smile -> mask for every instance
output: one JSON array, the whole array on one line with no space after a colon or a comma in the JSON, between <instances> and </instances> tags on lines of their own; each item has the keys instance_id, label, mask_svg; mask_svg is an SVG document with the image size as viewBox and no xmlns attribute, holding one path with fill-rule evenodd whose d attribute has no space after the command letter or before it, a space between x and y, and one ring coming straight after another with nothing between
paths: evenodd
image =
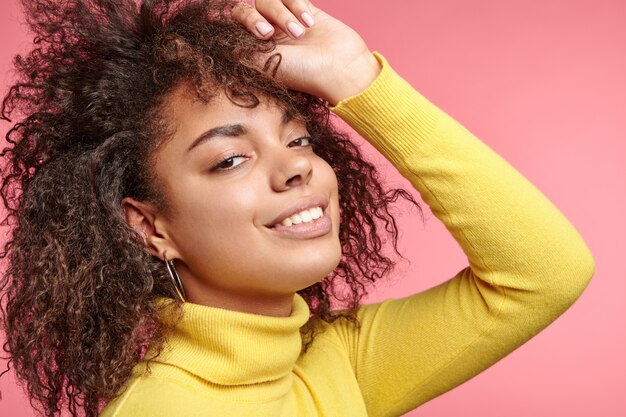
<instances>
[{"instance_id":1,"label":"smile","mask_svg":"<svg viewBox=\"0 0 626 417\"><path fill-rule=\"evenodd\" d=\"M284 237L295 239L308 239L322 236L328 234L332 229L332 223L328 213L324 213L320 207L315 207L308 210L304 210L283 220L284 221L268 228L272 231Z\"/></svg>"},{"instance_id":2,"label":"smile","mask_svg":"<svg viewBox=\"0 0 626 417\"><path fill-rule=\"evenodd\" d=\"M303 223L309 223L323 216L323 211L321 207L317 206L307 210L303 210L285 219L280 223L284 226L289 227Z\"/></svg>"}]
</instances>

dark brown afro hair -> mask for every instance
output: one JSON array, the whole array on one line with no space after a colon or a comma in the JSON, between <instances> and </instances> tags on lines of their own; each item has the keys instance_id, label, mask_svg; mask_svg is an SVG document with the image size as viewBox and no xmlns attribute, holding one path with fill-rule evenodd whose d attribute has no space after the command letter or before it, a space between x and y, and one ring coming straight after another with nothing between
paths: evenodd
<instances>
[{"instance_id":1,"label":"dark brown afro hair","mask_svg":"<svg viewBox=\"0 0 626 417\"><path fill-rule=\"evenodd\" d=\"M125 222L120 201L127 196L167 207L153 172L152 155L169 134L162 111L168 94L183 83L190 85L200 99L208 101L218 92L225 92L232 102L243 107L256 107L260 96L268 96L305 119L308 130L315 139L314 151L332 165L339 183L342 255L338 268L321 281L300 291L316 319L330 322L343 317L358 327L355 312L368 287L389 272L395 263L381 252L388 235L397 254L397 227L389 208L401 197L422 211L409 192L399 188L384 190L373 165L363 159L356 145L332 126L328 104L320 98L288 89L273 78L281 57L274 52L275 40L261 41L229 17L232 1L137 0L23 0L24 13L35 38L31 52L14 58L18 78L3 100L2 118L12 123L2 153L2 180L0 191L7 215L2 222L10 233L0 256L5 269L0 280L2 325L7 341L3 347L17 375L27 389L32 405L49 417L67 410L73 415L96 416L103 405L119 392L150 344L160 348L174 324L164 321L156 299L167 296L178 308L174 288L161 261L145 252L142 240ZM314 325L302 328L305 351L315 336ZM252 59L257 53L271 54L264 69L256 67Z\"/></svg>"}]
</instances>

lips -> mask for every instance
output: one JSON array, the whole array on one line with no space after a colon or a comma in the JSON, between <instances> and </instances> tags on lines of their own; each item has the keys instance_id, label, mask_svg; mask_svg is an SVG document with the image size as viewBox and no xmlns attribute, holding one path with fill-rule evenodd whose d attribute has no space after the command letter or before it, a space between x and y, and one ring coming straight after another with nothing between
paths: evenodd
<instances>
[{"instance_id":1,"label":"lips","mask_svg":"<svg viewBox=\"0 0 626 417\"><path fill-rule=\"evenodd\" d=\"M310 196L299 200L279 214L276 218L265 226L269 228L272 228L287 218L291 216L304 210L310 209L318 206L322 208L322 211L324 211L328 205L328 198L324 196Z\"/></svg>"}]
</instances>

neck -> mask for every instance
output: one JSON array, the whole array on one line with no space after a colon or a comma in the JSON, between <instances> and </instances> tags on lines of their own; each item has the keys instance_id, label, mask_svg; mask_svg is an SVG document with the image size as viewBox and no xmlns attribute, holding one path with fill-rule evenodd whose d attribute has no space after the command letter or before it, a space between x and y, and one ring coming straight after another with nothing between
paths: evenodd
<instances>
[{"instance_id":1,"label":"neck","mask_svg":"<svg viewBox=\"0 0 626 417\"><path fill-rule=\"evenodd\" d=\"M220 308L247 313L277 317L286 317L291 316L294 293L269 295L268 294L240 293L235 293L213 288L193 288L193 284L185 287L188 302L201 305Z\"/></svg>"},{"instance_id":2,"label":"neck","mask_svg":"<svg viewBox=\"0 0 626 417\"><path fill-rule=\"evenodd\" d=\"M295 293L292 302L292 314L288 317L272 317L265 315L252 314L200 305L190 302L182 304L182 316L168 339L168 348L163 350L156 361L174 366L219 386L221 395L233 395L240 398L241 390L252 388L263 399L276 394L277 390L286 394L291 388L293 382L291 373L302 349L301 327L309 321L310 311L306 302L299 294ZM160 299L165 305L174 306L166 299ZM163 313L166 318L170 310L167 306ZM152 352L145 355L150 358Z\"/></svg>"}]
</instances>

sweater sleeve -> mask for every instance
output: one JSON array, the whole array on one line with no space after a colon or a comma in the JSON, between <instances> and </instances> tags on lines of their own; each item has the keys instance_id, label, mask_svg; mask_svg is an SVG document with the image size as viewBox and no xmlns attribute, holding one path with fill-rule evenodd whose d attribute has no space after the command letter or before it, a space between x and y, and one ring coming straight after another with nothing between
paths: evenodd
<instances>
[{"instance_id":1,"label":"sweater sleeve","mask_svg":"<svg viewBox=\"0 0 626 417\"><path fill-rule=\"evenodd\" d=\"M576 301L588 284L595 271L595 261L581 236L558 209L530 182L494 151L414 89L393 70L383 56L374 52L383 69L369 88L357 95L343 100L329 109L344 120L386 157L415 188L460 246L467 257L469 265L451 278L428 290L403 298L362 305L357 313L362 328L341 324L331 326L349 357L370 416L398 416L455 387L486 369L544 329Z\"/></svg>"}]
</instances>

